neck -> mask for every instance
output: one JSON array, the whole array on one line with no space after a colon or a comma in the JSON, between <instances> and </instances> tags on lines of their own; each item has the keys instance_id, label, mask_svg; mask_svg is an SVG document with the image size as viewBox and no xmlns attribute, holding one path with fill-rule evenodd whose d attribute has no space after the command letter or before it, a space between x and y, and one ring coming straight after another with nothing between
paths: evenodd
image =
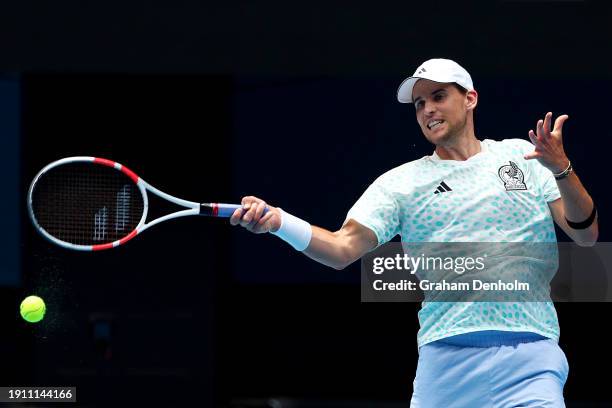
<instances>
[{"instance_id":1,"label":"neck","mask_svg":"<svg viewBox=\"0 0 612 408\"><path fill-rule=\"evenodd\" d=\"M443 160L452 160L463 161L473 156L481 151L480 141L476 138L473 129L468 129L462 134L445 143L437 145L435 151L439 158Z\"/></svg>"}]
</instances>

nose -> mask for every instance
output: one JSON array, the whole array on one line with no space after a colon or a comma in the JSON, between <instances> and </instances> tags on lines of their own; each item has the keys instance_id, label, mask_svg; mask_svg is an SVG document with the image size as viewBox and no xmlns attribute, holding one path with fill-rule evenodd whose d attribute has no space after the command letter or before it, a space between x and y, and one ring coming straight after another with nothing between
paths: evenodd
<instances>
[{"instance_id":1,"label":"nose","mask_svg":"<svg viewBox=\"0 0 612 408\"><path fill-rule=\"evenodd\" d=\"M425 114L429 116L433 114L435 111L435 105L432 101L428 100L425 100L424 103L424 110Z\"/></svg>"}]
</instances>

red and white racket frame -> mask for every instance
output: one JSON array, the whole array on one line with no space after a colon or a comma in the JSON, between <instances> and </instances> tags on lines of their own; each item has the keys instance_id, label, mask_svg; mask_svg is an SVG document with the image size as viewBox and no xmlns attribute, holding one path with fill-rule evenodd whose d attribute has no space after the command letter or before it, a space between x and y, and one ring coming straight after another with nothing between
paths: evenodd
<instances>
[{"instance_id":1,"label":"red and white racket frame","mask_svg":"<svg viewBox=\"0 0 612 408\"><path fill-rule=\"evenodd\" d=\"M102 158L86 156L75 156L61 159L53 162L44 167L35 177L29 187L27 201L29 215L36 229L47 239L51 242L67 249L83 251L96 251L114 248L124 244L145 230L159 223L170 219L188 216L200 215L218 217L230 217L236 209L241 208L241 205L214 203L200 203L181 199L163 192L152 186L127 167L117 162ZM97 164L113 168L129 177L136 185L141 193L143 201L143 214L137 226L124 238L108 243L96 245L78 245L63 241L51 235L40 226L34 215L32 204L32 193L38 179L50 170L56 167L70 163L77 163L77 162ZM147 191L175 204L186 207L186 209L165 215L146 223L149 205Z\"/></svg>"}]
</instances>

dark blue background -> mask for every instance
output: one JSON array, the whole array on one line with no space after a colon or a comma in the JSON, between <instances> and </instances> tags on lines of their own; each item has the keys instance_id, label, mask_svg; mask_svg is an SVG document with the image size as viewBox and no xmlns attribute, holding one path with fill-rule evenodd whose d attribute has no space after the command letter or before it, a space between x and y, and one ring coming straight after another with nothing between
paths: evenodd
<instances>
[{"instance_id":1,"label":"dark blue background","mask_svg":"<svg viewBox=\"0 0 612 408\"><path fill-rule=\"evenodd\" d=\"M4 189L3 197L0 201L0 213L4 215L0 220L0 229L3 233L0 241L0 245L3 249L0 259L0 285L18 285L20 278L19 217L19 180L17 176L19 170L20 140L20 91L18 78L9 76L5 77L0 76L0 177L0 182Z\"/></svg>"},{"instance_id":2,"label":"dark blue background","mask_svg":"<svg viewBox=\"0 0 612 408\"><path fill-rule=\"evenodd\" d=\"M20 162L19 187L21 284L0 289L0 314L4 335L0 337L1 385L77 385L80 406L111 406L125 399L136 405L244 406L238 399L280 396L302 399L365 400L382 407L384 401L408 402L417 362L416 336L418 304L360 304L357 263L339 272L310 261L270 235L255 236L219 220L185 219L159 225L118 250L100 254L75 254L49 245L34 232L25 214L25 193L32 177L44 164L61 157L80 154L105 156L126 164L158 188L186 199L237 202L243 194L257 195L329 230L339 228L350 206L377 176L395 166L432 152L416 124L412 107L395 102L396 86L425 59L442 56L457 60L471 72L480 97L475 119L478 138L524 137L546 111L571 115L564 129L566 150L600 210L601 240L609 241L609 121L612 63L607 54L612 34L605 4L592 1L498 1L397 3L345 2L306 3L226 1L213 3L182 0L173 2L20 2L7 4L0 16L0 71L20 76ZM609 304L557 304L562 331L560 343L570 362L566 401L611 401L607 379L598 373L612 362L604 329ZM34 291L46 299L49 313L41 325L28 325L17 316L20 299ZM7 246L2 258L11 257Z\"/></svg>"}]
</instances>

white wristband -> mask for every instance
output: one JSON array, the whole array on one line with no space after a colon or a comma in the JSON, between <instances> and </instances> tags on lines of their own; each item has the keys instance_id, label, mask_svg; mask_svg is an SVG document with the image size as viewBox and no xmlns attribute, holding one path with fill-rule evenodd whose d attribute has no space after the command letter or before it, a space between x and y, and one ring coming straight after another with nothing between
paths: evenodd
<instances>
[{"instance_id":1,"label":"white wristband","mask_svg":"<svg viewBox=\"0 0 612 408\"><path fill-rule=\"evenodd\" d=\"M307 222L284 211L280 208L278 208L281 214L281 226L277 231L269 233L277 236L285 241L295 248L296 250L301 251L305 250L309 245L312 235L312 226Z\"/></svg>"}]
</instances>

